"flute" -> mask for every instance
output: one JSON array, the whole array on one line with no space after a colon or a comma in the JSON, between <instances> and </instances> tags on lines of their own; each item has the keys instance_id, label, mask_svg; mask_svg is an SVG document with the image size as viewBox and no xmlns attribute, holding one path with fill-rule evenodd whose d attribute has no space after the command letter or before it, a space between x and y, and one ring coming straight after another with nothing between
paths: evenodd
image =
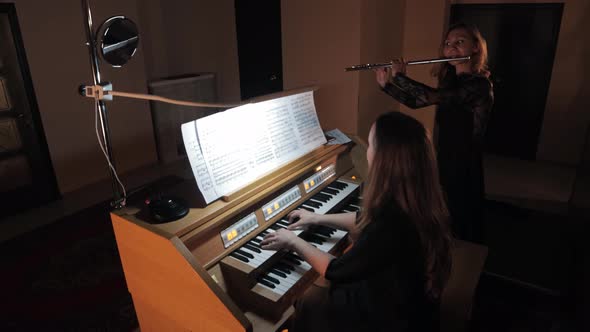
<instances>
[{"instance_id":1,"label":"flute","mask_svg":"<svg viewBox=\"0 0 590 332\"><path fill-rule=\"evenodd\" d=\"M470 60L470 55L465 57L449 58L441 58L420 60L408 61L405 65L415 65L436 63L443 62L453 61ZM384 62L386 63L363 64L355 65L350 67L346 67L344 71L351 71L368 70L378 68L392 67L393 63L391 62Z\"/></svg>"}]
</instances>

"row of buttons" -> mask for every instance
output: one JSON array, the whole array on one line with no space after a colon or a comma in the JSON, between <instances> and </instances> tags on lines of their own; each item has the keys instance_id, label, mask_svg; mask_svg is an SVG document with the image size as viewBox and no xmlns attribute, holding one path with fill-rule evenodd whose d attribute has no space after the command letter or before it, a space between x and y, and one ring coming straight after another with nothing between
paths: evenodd
<instances>
[{"instance_id":1,"label":"row of buttons","mask_svg":"<svg viewBox=\"0 0 590 332\"><path fill-rule=\"evenodd\" d=\"M256 214L252 213L247 216L236 223L230 227L221 232L221 236L224 244L224 247L227 248L252 231L258 227L258 223L255 215Z\"/></svg>"},{"instance_id":2,"label":"row of buttons","mask_svg":"<svg viewBox=\"0 0 590 332\"><path fill-rule=\"evenodd\" d=\"M263 213L266 221L267 221L301 198L301 193L298 186L291 189L277 198L275 201L268 204L263 207Z\"/></svg>"},{"instance_id":3,"label":"row of buttons","mask_svg":"<svg viewBox=\"0 0 590 332\"><path fill-rule=\"evenodd\" d=\"M335 167L333 164L324 168L324 169L310 177L303 182L306 193L309 193L322 183L335 174Z\"/></svg>"}]
</instances>

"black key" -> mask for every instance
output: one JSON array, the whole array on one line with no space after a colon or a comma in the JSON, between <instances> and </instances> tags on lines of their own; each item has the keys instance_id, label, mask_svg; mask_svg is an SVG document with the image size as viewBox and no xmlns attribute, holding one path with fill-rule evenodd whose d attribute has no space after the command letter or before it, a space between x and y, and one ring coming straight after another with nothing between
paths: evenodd
<instances>
[{"instance_id":1,"label":"black key","mask_svg":"<svg viewBox=\"0 0 590 332\"><path fill-rule=\"evenodd\" d=\"M299 261L303 262L305 260L299 256L292 252L291 252L287 254L287 257L291 257Z\"/></svg>"},{"instance_id":2,"label":"black key","mask_svg":"<svg viewBox=\"0 0 590 332\"><path fill-rule=\"evenodd\" d=\"M316 243L316 244L320 245L324 243L324 239L321 238L313 234L308 234L306 237L307 241L312 243Z\"/></svg>"},{"instance_id":3,"label":"black key","mask_svg":"<svg viewBox=\"0 0 590 332\"><path fill-rule=\"evenodd\" d=\"M312 208L302 205L298 207L301 209L307 210L311 212L315 212L316 211Z\"/></svg>"},{"instance_id":4,"label":"black key","mask_svg":"<svg viewBox=\"0 0 590 332\"><path fill-rule=\"evenodd\" d=\"M247 243L242 246L252 251L257 253L261 253L262 251L258 248L248 243Z\"/></svg>"},{"instance_id":5,"label":"black key","mask_svg":"<svg viewBox=\"0 0 590 332\"><path fill-rule=\"evenodd\" d=\"M288 256L289 255L285 256L285 259L291 263L297 265L301 265L301 263L298 259L294 258L296 257Z\"/></svg>"},{"instance_id":6,"label":"black key","mask_svg":"<svg viewBox=\"0 0 590 332\"><path fill-rule=\"evenodd\" d=\"M328 240L331 236L329 235L322 234L314 231L313 234L319 238L321 238L324 242Z\"/></svg>"},{"instance_id":7,"label":"black key","mask_svg":"<svg viewBox=\"0 0 590 332\"><path fill-rule=\"evenodd\" d=\"M259 246L261 241L260 239L256 238L252 238L251 241L252 242Z\"/></svg>"},{"instance_id":8,"label":"black key","mask_svg":"<svg viewBox=\"0 0 590 332\"><path fill-rule=\"evenodd\" d=\"M253 259L254 259L254 255L251 254L240 249L235 249L237 250L233 251L248 258Z\"/></svg>"},{"instance_id":9,"label":"black key","mask_svg":"<svg viewBox=\"0 0 590 332\"><path fill-rule=\"evenodd\" d=\"M326 203L330 200L329 199L321 197L317 197L317 194L316 196L312 196L311 198L316 201L324 203Z\"/></svg>"},{"instance_id":10,"label":"black key","mask_svg":"<svg viewBox=\"0 0 590 332\"><path fill-rule=\"evenodd\" d=\"M284 273L275 268L271 268L273 269L270 269L270 273L272 273L278 276L283 278L287 278L287 275Z\"/></svg>"},{"instance_id":11,"label":"black key","mask_svg":"<svg viewBox=\"0 0 590 332\"><path fill-rule=\"evenodd\" d=\"M275 223L275 224L282 228L287 228L289 224L290 223L280 220L276 222Z\"/></svg>"},{"instance_id":12,"label":"black key","mask_svg":"<svg viewBox=\"0 0 590 332\"><path fill-rule=\"evenodd\" d=\"M280 281L277 279L268 275L264 275L262 278L269 281L274 283L278 285L279 283L280 285Z\"/></svg>"},{"instance_id":13,"label":"black key","mask_svg":"<svg viewBox=\"0 0 590 332\"><path fill-rule=\"evenodd\" d=\"M231 255L229 256L231 256L237 259L247 263L250 261L245 257L241 255L234 252L233 252L229 254Z\"/></svg>"},{"instance_id":14,"label":"black key","mask_svg":"<svg viewBox=\"0 0 590 332\"><path fill-rule=\"evenodd\" d=\"M270 288L275 288L275 285L272 283L262 278L258 278L258 282Z\"/></svg>"},{"instance_id":15,"label":"black key","mask_svg":"<svg viewBox=\"0 0 590 332\"><path fill-rule=\"evenodd\" d=\"M313 199L313 201L317 203L321 206L322 206L326 203Z\"/></svg>"},{"instance_id":16,"label":"black key","mask_svg":"<svg viewBox=\"0 0 590 332\"><path fill-rule=\"evenodd\" d=\"M303 204L310 206L314 208L320 208L321 206L321 204L313 201L312 200L308 200Z\"/></svg>"},{"instance_id":17,"label":"black key","mask_svg":"<svg viewBox=\"0 0 590 332\"><path fill-rule=\"evenodd\" d=\"M324 188L321 192L321 193L333 195L337 195L339 191L339 190L334 189L326 187L327 188Z\"/></svg>"},{"instance_id":18,"label":"black key","mask_svg":"<svg viewBox=\"0 0 590 332\"><path fill-rule=\"evenodd\" d=\"M279 230L281 227L275 223L276 224L271 225L270 228L274 230Z\"/></svg>"},{"instance_id":19,"label":"black key","mask_svg":"<svg viewBox=\"0 0 590 332\"><path fill-rule=\"evenodd\" d=\"M337 187L337 188L342 190L348 187L349 185L350 184L343 182L339 181L335 181L331 183L333 184L333 185Z\"/></svg>"},{"instance_id":20,"label":"black key","mask_svg":"<svg viewBox=\"0 0 590 332\"><path fill-rule=\"evenodd\" d=\"M325 194L324 194L320 192L311 197L319 201L326 202L332 198L332 196Z\"/></svg>"},{"instance_id":21,"label":"black key","mask_svg":"<svg viewBox=\"0 0 590 332\"><path fill-rule=\"evenodd\" d=\"M280 220L275 223L282 226L284 226L285 228L288 227L290 225L288 221Z\"/></svg>"},{"instance_id":22,"label":"black key","mask_svg":"<svg viewBox=\"0 0 590 332\"><path fill-rule=\"evenodd\" d=\"M333 184L331 184L326 187L329 189L335 190L338 193L342 190Z\"/></svg>"},{"instance_id":23,"label":"black key","mask_svg":"<svg viewBox=\"0 0 590 332\"><path fill-rule=\"evenodd\" d=\"M321 230L323 232L329 233L330 235L335 233L337 230L331 227L322 225L317 225L316 228L317 229Z\"/></svg>"},{"instance_id":24,"label":"black key","mask_svg":"<svg viewBox=\"0 0 590 332\"><path fill-rule=\"evenodd\" d=\"M359 211L359 208L351 205L350 204L346 206L345 209L351 211Z\"/></svg>"},{"instance_id":25,"label":"black key","mask_svg":"<svg viewBox=\"0 0 590 332\"><path fill-rule=\"evenodd\" d=\"M282 271L292 271L294 270L294 267L288 264L283 262L278 262L280 263L277 263L275 267L276 267ZM287 272L289 273L291 272Z\"/></svg>"},{"instance_id":26,"label":"black key","mask_svg":"<svg viewBox=\"0 0 590 332\"><path fill-rule=\"evenodd\" d=\"M282 263L278 263L274 265L274 268L286 274L290 274L292 269L293 269L292 267L287 265L287 264Z\"/></svg>"},{"instance_id":27,"label":"black key","mask_svg":"<svg viewBox=\"0 0 590 332\"><path fill-rule=\"evenodd\" d=\"M260 244L256 242L251 241L247 243L254 247L260 249L261 249L261 248Z\"/></svg>"},{"instance_id":28,"label":"black key","mask_svg":"<svg viewBox=\"0 0 590 332\"><path fill-rule=\"evenodd\" d=\"M332 232L323 228L317 227L313 229L313 233L319 234L324 236L328 238L331 237Z\"/></svg>"}]
</instances>

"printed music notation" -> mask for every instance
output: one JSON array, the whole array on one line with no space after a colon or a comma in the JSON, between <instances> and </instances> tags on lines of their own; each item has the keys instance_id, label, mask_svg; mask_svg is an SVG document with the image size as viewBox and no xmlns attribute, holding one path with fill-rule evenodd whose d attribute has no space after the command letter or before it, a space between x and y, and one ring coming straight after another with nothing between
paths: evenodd
<instances>
[{"instance_id":1,"label":"printed music notation","mask_svg":"<svg viewBox=\"0 0 590 332\"><path fill-rule=\"evenodd\" d=\"M181 126L182 133L186 151L190 162L193 173L197 181L198 187L206 201L210 202L218 197L202 154L196 130L196 124L193 120L193 122L186 123Z\"/></svg>"},{"instance_id":2,"label":"printed music notation","mask_svg":"<svg viewBox=\"0 0 590 332\"><path fill-rule=\"evenodd\" d=\"M313 91L282 97L262 102L244 105L205 117L182 125L183 138L191 166L199 188L207 203L238 190L269 172L309 152L327 142L318 121L313 98Z\"/></svg>"}]
</instances>

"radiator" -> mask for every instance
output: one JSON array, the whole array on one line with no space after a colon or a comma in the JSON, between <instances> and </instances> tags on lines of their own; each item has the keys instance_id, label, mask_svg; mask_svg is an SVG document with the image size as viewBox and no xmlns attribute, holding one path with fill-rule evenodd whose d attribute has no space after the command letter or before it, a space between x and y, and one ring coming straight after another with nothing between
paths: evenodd
<instances>
[{"instance_id":1,"label":"radiator","mask_svg":"<svg viewBox=\"0 0 590 332\"><path fill-rule=\"evenodd\" d=\"M151 101L150 104L159 161L164 164L172 162L186 157L181 131L181 124L209 115L224 109L213 108L193 107L176 105L161 102ZM201 102L217 102L217 94L215 76L213 73L203 73L177 78L166 79L150 82L148 87L151 94L174 99L186 101Z\"/></svg>"}]
</instances>

